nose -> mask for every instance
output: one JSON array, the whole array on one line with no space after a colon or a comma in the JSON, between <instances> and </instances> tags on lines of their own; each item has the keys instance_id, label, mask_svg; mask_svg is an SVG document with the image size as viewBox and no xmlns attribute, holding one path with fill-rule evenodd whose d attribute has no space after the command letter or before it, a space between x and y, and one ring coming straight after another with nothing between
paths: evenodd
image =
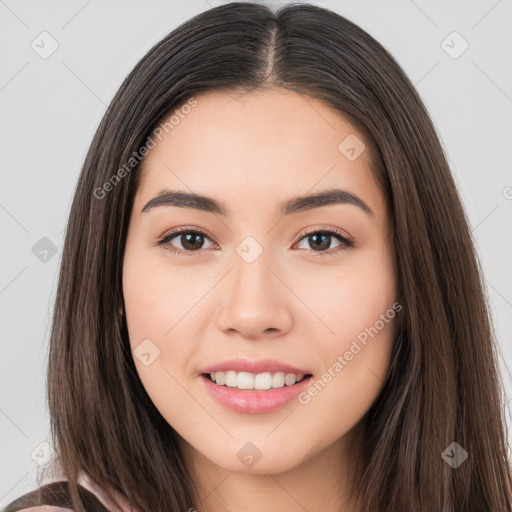
<instances>
[{"instance_id":1,"label":"nose","mask_svg":"<svg viewBox=\"0 0 512 512\"><path fill-rule=\"evenodd\" d=\"M219 307L217 311L217 327L223 332L231 336L236 334L242 338L253 340L279 337L291 329L293 322L293 318L291 310L293 294L286 285L286 277L279 270L279 266L269 263L265 251L251 264L245 261L237 255L234 256L234 267L226 278L221 290L219 290L221 298Z\"/></svg>"}]
</instances>

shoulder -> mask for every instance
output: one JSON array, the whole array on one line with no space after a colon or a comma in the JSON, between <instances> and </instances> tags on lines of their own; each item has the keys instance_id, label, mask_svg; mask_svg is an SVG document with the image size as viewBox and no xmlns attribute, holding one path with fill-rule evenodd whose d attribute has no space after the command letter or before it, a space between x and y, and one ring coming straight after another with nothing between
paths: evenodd
<instances>
[{"instance_id":1,"label":"shoulder","mask_svg":"<svg viewBox=\"0 0 512 512\"><path fill-rule=\"evenodd\" d=\"M73 510L69 488L67 481L60 481L45 485L18 498L11 502L7 506L2 512L69 512ZM97 496L83 486L79 486L79 494L84 506L85 510L93 512L109 512Z\"/></svg>"}]
</instances>

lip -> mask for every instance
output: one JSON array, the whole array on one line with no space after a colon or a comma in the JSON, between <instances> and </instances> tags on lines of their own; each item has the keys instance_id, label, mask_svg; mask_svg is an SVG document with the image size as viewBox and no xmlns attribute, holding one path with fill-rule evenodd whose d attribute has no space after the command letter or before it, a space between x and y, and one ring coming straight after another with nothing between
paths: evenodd
<instances>
[{"instance_id":1,"label":"lip","mask_svg":"<svg viewBox=\"0 0 512 512\"><path fill-rule=\"evenodd\" d=\"M218 403L232 410L240 413L255 414L270 413L282 407L290 402L300 393L309 386L312 380L312 376L306 377L298 383L280 388L261 391L259 390L241 390L219 385L213 382L204 374L199 377L210 394Z\"/></svg>"},{"instance_id":2,"label":"lip","mask_svg":"<svg viewBox=\"0 0 512 512\"><path fill-rule=\"evenodd\" d=\"M281 371L285 373L293 373L297 375L304 374L312 374L307 370L298 368L280 361L271 359L247 360L248 359L235 358L210 366L204 368L198 371L199 374L210 373L220 371L226 371L247 372L257 374L267 372L273 373Z\"/></svg>"}]
</instances>

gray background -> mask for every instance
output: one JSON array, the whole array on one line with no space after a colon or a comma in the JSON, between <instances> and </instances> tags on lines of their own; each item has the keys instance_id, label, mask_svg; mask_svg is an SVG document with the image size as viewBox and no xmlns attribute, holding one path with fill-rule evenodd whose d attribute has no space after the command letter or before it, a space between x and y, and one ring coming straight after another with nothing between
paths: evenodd
<instances>
[{"instance_id":1,"label":"gray background","mask_svg":"<svg viewBox=\"0 0 512 512\"><path fill-rule=\"evenodd\" d=\"M0 125L2 184L0 191L0 217L2 232L0 282L1 345L0 372L0 507L34 486L37 464L32 456L49 436L44 387L49 327L56 286L65 224L79 171L91 139L106 107L126 75L151 46L188 17L225 2L132 1L0 1L0 41L3 55L0 70ZM512 361L510 334L512 330L512 240L510 227L512 218L512 82L511 49L512 4L511 0L461 1L353 1L336 0L312 2L338 12L365 28L393 54L417 87L427 105L447 153L467 211L484 270L498 338L503 354L502 367ZM58 42L58 49L45 60L31 47L32 41L48 50L51 42L38 36L45 30ZM457 36L448 36L456 30L470 47L455 59L465 43ZM503 374L509 398L512 385L508 371Z\"/></svg>"}]
</instances>

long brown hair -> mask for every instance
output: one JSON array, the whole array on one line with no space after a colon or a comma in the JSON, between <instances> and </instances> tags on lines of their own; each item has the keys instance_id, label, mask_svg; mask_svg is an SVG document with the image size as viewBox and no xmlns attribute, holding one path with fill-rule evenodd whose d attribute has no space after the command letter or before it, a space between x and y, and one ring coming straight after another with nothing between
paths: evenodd
<instances>
[{"instance_id":1,"label":"long brown hair","mask_svg":"<svg viewBox=\"0 0 512 512\"><path fill-rule=\"evenodd\" d=\"M372 169L384 191L392 216L395 263L401 312L390 369L381 393L364 418L368 462L357 488L366 512L512 512L511 475L498 358L483 281L468 223L436 131L416 90L392 56L364 30L330 10L306 4L288 5L276 10L263 5L242 2L223 5L201 13L175 29L147 53L126 78L108 108L96 132L79 177L67 228L52 326L47 385L52 439L70 483L75 511L82 511L77 491L77 474L83 470L108 493L112 489L122 494L137 510L146 512L183 511L201 506L195 487L178 447L178 435L158 412L141 383L131 356L126 320L123 316L122 267L128 224L141 163L127 165L165 116L202 92L213 90L248 91L264 87L281 87L323 100L361 130L372 152ZM441 456L456 441L469 455L456 470Z\"/></svg>"}]
</instances>

